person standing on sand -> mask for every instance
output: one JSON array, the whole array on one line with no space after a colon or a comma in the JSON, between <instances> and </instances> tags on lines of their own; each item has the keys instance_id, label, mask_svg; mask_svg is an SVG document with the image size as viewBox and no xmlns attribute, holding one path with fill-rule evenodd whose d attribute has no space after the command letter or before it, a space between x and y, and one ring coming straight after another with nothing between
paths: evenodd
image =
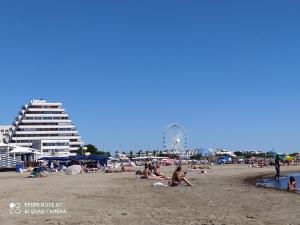
<instances>
[{"instance_id":1,"label":"person standing on sand","mask_svg":"<svg viewBox=\"0 0 300 225\"><path fill-rule=\"evenodd\" d=\"M275 176L275 180L279 180L280 174L280 168L279 155L276 155L275 164L276 175Z\"/></svg>"}]
</instances>

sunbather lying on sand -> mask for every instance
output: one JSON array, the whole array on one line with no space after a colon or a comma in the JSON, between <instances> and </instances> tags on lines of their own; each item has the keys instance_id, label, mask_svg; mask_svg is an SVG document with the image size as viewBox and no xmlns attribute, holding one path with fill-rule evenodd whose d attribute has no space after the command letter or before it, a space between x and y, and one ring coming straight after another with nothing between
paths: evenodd
<instances>
[{"instance_id":1,"label":"sunbather lying on sand","mask_svg":"<svg viewBox=\"0 0 300 225\"><path fill-rule=\"evenodd\" d=\"M192 185L185 177L186 173L185 172L182 176L181 173L182 169L181 166L178 166L174 172L172 177L172 181L169 182L169 186L177 186L183 182L181 181L185 182L188 186L192 186Z\"/></svg>"},{"instance_id":2,"label":"sunbather lying on sand","mask_svg":"<svg viewBox=\"0 0 300 225\"><path fill-rule=\"evenodd\" d=\"M197 169L191 168L190 167L190 171L193 172L200 172L200 174L207 174L207 171L205 169L195 168Z\"/></svg>"},{"instance_id":3,"label":"sunbather lying on sand","mask_svg":"<svg viewBox=\"0 0 300 225\"><path fill-rule=\"evenodd\" d=\"M105 171L105 173L119 173L123 172L121 169L109 168L108 167Z\"/></svg>"},{"instance_id":4,"label":"sunbather lying on sand","mask_svg":"<svg viewBox=\"0 0 300 225\"><path fill-rule=\"evenodd\" d=\"M44 175L41 173L39 168L35 167L32 171L29 177L28 175L28 178L35 178L40 177L38 178L45 177L47 176L45 175Z\"/></svg>"},{"instance_id":5,"label":"sunbather lying on sand","mask_svg":"<svg viewBox=\"0 0 300 225\"><path fill-rule=\"evenodd\" d=\"M122 172L137 172L134 170L130 167L126 167L122 166L121 168Z\"/></svg>"},{"instance_id":6,"label":"sunbather lying on sand","mask_svg":"<svg viewBox=\"0 0 300 225\"><path fill-rule=\"evenodd\" d=\"M126 167L122 166L121 169L111 168L107 168L105 172L108 173L114 173L129 172L135 172L132 168L128 167Z\"/></svg>"},{"instance_id":7,"label":"sunbather lying on sand","mask_svg":"<svg viewBox=\"0 0 300 225\"><path fill-rule=\"evenodd\" d=\"M161 180L165 180L169 178L160 177L153 174L151 172L149 169L149 165L145 164L145 168L143 172L143 175L139 178L146 179Z\"/></svg>"},{"instance_id":8,"label":"sunbather lying on sand","mask_svg":"<svg viewBox=\"0 0 300 225\"><path fill-rule=\"evenodd\" d=\"M197 170L210 169L210 167L209 167L205 165L206 166L202 166L198 165L200 166L192 165L191 165L190 169L193 170Z\"/></svg>"},{"instance_id":9,"label":"sunbather lying on sand","mask_svg":"<svg viewBox=\"0 0 300 225\"><path fill-rule=\"evenodd\" d=\"M166 176L161 173L160 170L160 164L157 164L154 169L154 175L161 178L167 179L171 179L171 177Z\"/></svg>"}]
</instances>

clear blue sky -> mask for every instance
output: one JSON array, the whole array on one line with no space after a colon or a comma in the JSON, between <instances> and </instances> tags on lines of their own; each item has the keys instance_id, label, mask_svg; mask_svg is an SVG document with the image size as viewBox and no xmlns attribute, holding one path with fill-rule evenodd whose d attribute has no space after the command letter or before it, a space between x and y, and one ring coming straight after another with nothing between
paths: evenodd
<instances>
[{"instance_id":1,"label":"clear blue sky","mask_svg":"<svg viewBox=\"0 0 300 225\"><path fill-rule=\"evenodd\" d=\"M173 1L138 1L25 1L1 0L0 5L0 88L1 93L0 124L10 124L14 119L21 106L32 98L44 98L50 101L62 101L86 143L92 143L102 149L114 151L122 147L124 150L162 148L162 137L164 129L170 122L177 122L183 125L188 133L189 147L219 147L233 149L257 149L295 152L300 151L300 1Z\"/></svg>"}]
</instances>

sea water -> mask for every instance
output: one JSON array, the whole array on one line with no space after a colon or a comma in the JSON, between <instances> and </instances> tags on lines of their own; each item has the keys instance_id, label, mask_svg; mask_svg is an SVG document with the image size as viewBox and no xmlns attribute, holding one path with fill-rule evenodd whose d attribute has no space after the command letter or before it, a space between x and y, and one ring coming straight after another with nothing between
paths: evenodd
<instances>
[{"instance_id":1,"label":"sea water","mask_svg":"<svg viewBox=\"0 0 300 225\"><path fill-rule=\"evenodd\" d=\"M299 172L297 173L290 173L284 176L281 176L279 180L275 180L274 177L261 179L257 180L256 183L257 186L262 186L270 188L278 189L283 190L287 190L288 182L290 176L294 176L296 182L296 186L297 190L296 192L300 194L300 174Z\"/></svg>"}]
</instances>

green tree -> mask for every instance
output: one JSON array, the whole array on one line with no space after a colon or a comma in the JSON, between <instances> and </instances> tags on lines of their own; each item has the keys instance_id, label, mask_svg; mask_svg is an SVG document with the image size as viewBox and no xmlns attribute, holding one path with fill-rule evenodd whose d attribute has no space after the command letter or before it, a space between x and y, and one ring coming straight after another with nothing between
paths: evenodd
<instances>
[{"instance_id":1,"label":"green tree","mask_svg":"<svg viewBox=\"0 0 300 225\"><path fill-rule=\"evenodd\" d=\"M98 150L94 145L90 144L83 146L87 148L88 149L84 152L90 152L91 155L95 155L98 151Z\"/></svg>"},{"instance_id":2,"label":"green tree","mask_svg":"<svg viewBox=\"0 0 300 225\"><path fill-rule=\"evenodd\" d=\"M147 157L149 155L149 151L147 149L146 154Z\"/></svg>"},{"instance_id":3,"label":"green tree","mask_svg":"<svg viewBox=\"0 0 300 225\"><path fill-rule=\"evenodd\" d=\"M153 150L152 155L155 156L157 155L155 154L157 154L155 150Z\"/></svg>"},{"instance_id":4,"label":"green tree","mask_svg":"<svg viewBox=\"0 0 300 225\"><path fill-rule=\"evenodd\" d=\"M95 155L104 156L106 155L106 152L102 151L97 151L95 154Z\"/></svg>"},{"instance_id":5,"label":"green tree","mask_svg":"<svg viewBox=\"0 0 300 225\"><path fill-rule=\"evenodd\" d=\"M130 151L129 156L130 159L134 158L133 157L133 151Z\"/></svg>"},{"instance_id":6,"label":"green tree","mask_svg":"<svg viewBox=\"0 0 300 225\"><path fill-rule=\"evenodd\" d=\"M239 157L243 156L244 155L243 152L239 151L234 152L235 155Z\"/></svg>"},{"instance_id":7,"label":"green tree","mask_svg":"<svg viewBox=\"0 0 300 225\"><path fill-rule=\"evenodd\" d=\"M266 153L260 153L256 155L258 156L256 157L265 158L267 157Z\"/></svg>"},{"instance_id":8,"label":"green tree","mask_svg":"<svg viewBox=\"0 0 300 225\"><path fill-rule=\"evenodd\" d=\"M83 147L81 145L81 148L80 146L76 152L77 155L82 155L83 153Z\"/></svg>"}]
</instances>

